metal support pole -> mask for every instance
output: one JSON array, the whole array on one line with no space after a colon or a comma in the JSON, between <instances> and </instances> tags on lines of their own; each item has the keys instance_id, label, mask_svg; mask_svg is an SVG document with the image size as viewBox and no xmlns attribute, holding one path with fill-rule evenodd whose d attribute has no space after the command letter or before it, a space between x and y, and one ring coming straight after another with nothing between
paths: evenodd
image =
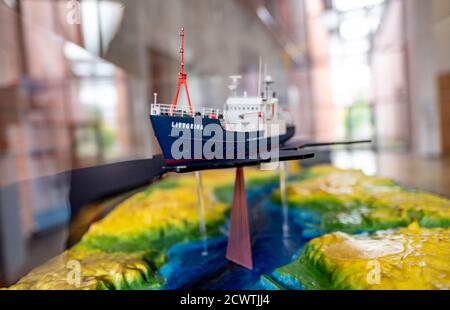
<instances>
[{"instance_id":1,"label":"metal support pole","mask_svg":"<svg viewBox=\"0 0 450 310\"><path fill-rule=\"evenodd\" d=\"M204 196L203 195L203 186L202 182L201 173L198 171L196 171L195 174L196 179L197 195L199 219L199 227L201 239L203 243L203 248L202 255L205 255L204 256L208 254L207 241L207 234L205 218Z\"/></svg>"},{"instance_id":2,"label":"metal support pole","mask_svg":"<svg viewBox=\"0 0 450 310\"><path fill-rule=\"evenodd\" d=\"M281 200L283 211L283 222L282 226L283 234L284 237L288 237L289 233L289 224L288 211L289 213L288 206L288 193L287 188L288 174L287 163L285 162L280 162L280 192Z\"/></svg>"}]
</instances>

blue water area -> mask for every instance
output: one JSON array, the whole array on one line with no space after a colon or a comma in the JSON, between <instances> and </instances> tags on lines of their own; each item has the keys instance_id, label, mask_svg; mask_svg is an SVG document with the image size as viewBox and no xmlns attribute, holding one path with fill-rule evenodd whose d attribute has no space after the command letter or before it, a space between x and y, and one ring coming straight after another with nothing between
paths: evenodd
<instances>
[{"instance_id":1,"label":"blue water area","mask_svg":"<svg viewBox=\"0 0 450 310\"><path fill-rule=\"evenodd\" d=\"M257 289L261 275L270 273L276 268L292 261L299 253L305 242L301 237L302 227L293 221L289 221L289 236L283 236L283 210L279 207L274 208L264 202L261 204L252 206L249 211L250 215L253 264L253 270L249 270L230 262L220 272L209 279L198 284L194 289Z\"/></svg>"},{"instance_id":2,"label":"blue water area","mask_svg":"<svg viewBox=\"0 0 450 310\"><path fill-rule=\"evenodd\" d=\"M276 184L257 190L253 189L247 192L247 196L249 203L249 216L251 231L252 253L254 269L249 270L225 259L227 242L226 233L227 225L224 225L224 236L217 238L209 238L206 243L199 241L179 244L171 248L168 254L170 262L164 266L159 273L166 279L164 289L223 289L228 290L239 289L243 290L258 289L271 289L271 283L265 283L260 276L271 274L274 269L289 263L299 256L303 247L307 241L323 233L320 229L320 218L317 214L297 209L288 208L288 234L283 234L283 225L284 219L283 208L270 201L270 195ZM208 255L202 255L206 244Z\"/></svg>"},{"instance_id":3,"label":"blue water area","mask_svg":"<svg viewBox=\"0 0 450 310\"><path fill-rule=\"evenodd\" d=\"M302 236L303 227L297 222L292 220L294 216L291 209L289 212L289 233L287 236L283 235L283 209L278 206L273 206L268 201L264 201L258 204L253 204L249 209L251 232L253 265L255 266L252 271L228 261L222 268L208 278L204 278L200 281L192 286L193 289L223 289L227 290L238 289L257 289L262 288L259 283L261 275L270 273L277 267L287 264L297 257L306 241ZM222 255L225 255L225 247L221 251Z\"/></svg>"},{"instance_id":4,"label":"blue water area","mask_svg":"<svg viewBox=\"0 0 450 310\"><path fill-rule=\"evenodd\" d=\"M163 288L168 290L177 289L186 289L192 286L192 284L207 279L213 274L222 269L227 263L225 256L225 252L227 239L224 235L223 237L211 238L204 242L200 241L183 243L176 245L169 250L168 255L169 261L160 271L160 275L166 280ZM207 251L205 254L205 248Z\"/></svg>"}]
</instances>

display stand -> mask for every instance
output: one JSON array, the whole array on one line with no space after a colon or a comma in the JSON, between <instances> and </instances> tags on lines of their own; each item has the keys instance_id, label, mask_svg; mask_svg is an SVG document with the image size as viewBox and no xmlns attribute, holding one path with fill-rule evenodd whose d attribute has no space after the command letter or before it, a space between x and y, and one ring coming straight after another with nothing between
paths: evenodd
<instances>
[{"instance_id":1,"label":"display stand","mask_svg":"<svg viewBox=\"0 0 450 310\"><path fill-rule=\"evenodd\" d=\"M248 269L252 269L253 265L250 238L250 231L245 187L244 172L244 168L240 167L236 169L235 185L231 211L226 258L231 261ZM205 216L205 208L203 192L203 186L201 172L197 171L195 173L198 202L199 224L200 235L203 243L203 248L202 255L208 255L207 240L207 234Z\"/></svg>"},{"instance_id":2,"label":"display stand","mask_svg":"<svg viewBox=\"0 0 450 310\"><path fill-rule=\"evenodd\" d=\"M201 172L197 171L195 173L196 180L197 194L197 195L199 219L199 227L201 239L203 243L203 246L202 255L205 256L208 254L207 241L207 234L205 216L204 196L203 193L203 185L202 181Z\"/></svg>"},{"instance_id":3,"label":"display stand","mask_svg":"<svg viewBox=\"0 0 450 310\"><path fill-rule=\"evenodd\" d=\"M253 266L250 237L250 229L247 203L245 186L244 171L244 167L237 167L236 173L233 198L228 235L228 240L226 258L234 263L253 270ZM198 201L199 223L200 234L204 245L202 255L208 255L207 242L207 235L205 217L205 213L202 178L200 171L195 171ZM283 210L283 236L286 237L289 235L288 213L288 196L287 189L288 171L286 162L280 162L280 193Z\"/></svg>"},{"instance_id":4,"label":"display stand","mask_svg":"<svg viewBox=\"0 0 450 310\"><path fill-rule=\"evenodd\" d=\"M245 187L244 172L242 167L238 167L236 170L236 175L234 192L228 236L228 241L226 258L240 265L249 269L253 268L252 254L251 249L249 220Z\"/></svg>"},{"instance_id":5,"label":"display stand","mask_svg":"<svg viewBox=\"0 0 450 310\"><path fill-rule=\"evenodd\" d=\"M287 162L280 162L280 192L281 202L283 210L283 227L282 225L283 237L286 237L285 238L289 236L289 225L288 194L287 187L288 177L288 173Z\"/></svg>"}]
</instances>

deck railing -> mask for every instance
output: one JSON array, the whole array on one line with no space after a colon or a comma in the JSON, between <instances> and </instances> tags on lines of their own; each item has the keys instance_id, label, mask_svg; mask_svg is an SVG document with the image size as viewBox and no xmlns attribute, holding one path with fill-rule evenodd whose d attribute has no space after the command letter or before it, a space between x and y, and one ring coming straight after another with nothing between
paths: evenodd
<instances>
[{"instance_id":1,"label":"deck railing","mask_svg":"<svg viewBox=\"0 0 450 310\"><path fill-rule=\"evenodd\" d=\"M164 104L153 103L151 106L151 115L162 115L187 117L198 116L210 118L214 118L218 119L223 117L223 112L221 109L200 107L192 107L193 111L191 112L188 106L176 106L175 108L169 104Z\"/></svg>"}]
</instances>

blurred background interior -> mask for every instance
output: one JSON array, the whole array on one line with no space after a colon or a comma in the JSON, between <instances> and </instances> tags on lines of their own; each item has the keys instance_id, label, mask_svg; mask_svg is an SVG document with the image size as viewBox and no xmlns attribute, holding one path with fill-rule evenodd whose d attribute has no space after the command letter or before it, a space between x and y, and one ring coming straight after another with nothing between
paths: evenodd
<instances>
[{"instance_id":1,"label":"blurred background interior","mask_svg":"<svg viewBox=\"0 0 450 310\"><path fill-rule=\"evenodd\" d=\"M243 87L250 94L256 94L259 56L266 62L282 104L289 109L297 127L296 138L322 141L367 138L373 139L373 145L365 149L341 149L330 154L332 160L337 166L362 168L366 173L387 176L413 187L450 197L450 130L450 0L131 0L127 1L111 0L0 0L0 287L12 283L31 269L63 251L67 239L66 225L70 218L71 170L152 157L159 152L148 118L150 103L156 90L161 102L170 103L175 92L179 65L179 28L186 28L186 64L192 102L197 106L222 107L228 95L229 75L243 75Z\"/></svg>"}]
</instances>

